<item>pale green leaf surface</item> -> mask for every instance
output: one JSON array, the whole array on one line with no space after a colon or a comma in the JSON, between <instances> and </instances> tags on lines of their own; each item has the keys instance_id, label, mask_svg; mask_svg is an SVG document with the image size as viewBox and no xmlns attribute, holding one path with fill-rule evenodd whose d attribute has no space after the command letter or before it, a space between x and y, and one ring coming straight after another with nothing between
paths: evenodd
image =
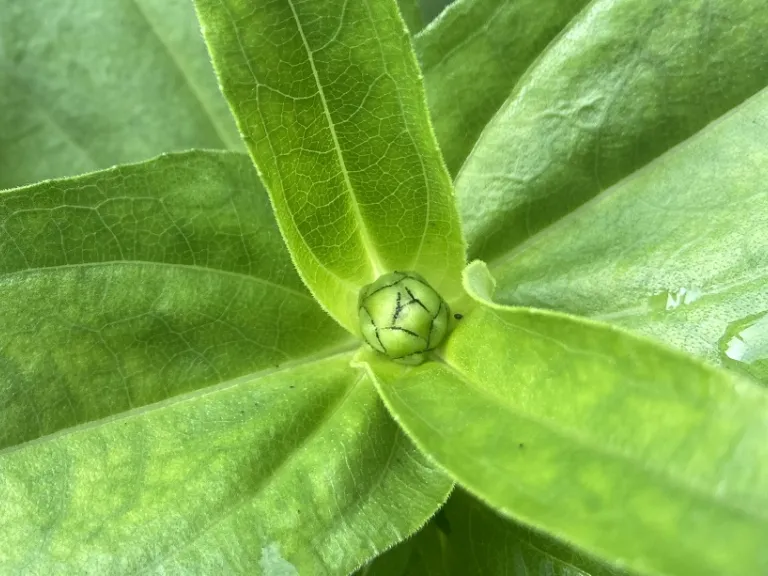
<instances>
[{"instance_id":1,"label":"pale green leaf surface","mask_svg":"<svg viewBox=\"0 0 768 576\"><path fill-rule=\"evenodd\" d=\"M444 167L429 121L419 70L394 0L324 0L269 2L258 0L196 0L201 22L223 89L273 202L277 219L300 274L322 305L347 329L358 332L357 301L359 288L390 270L414 270L422 274L449 302L460 295L460 273L464 263L464 248L449 175Z\"/></svg>"},{"instance_id":2,"label":"pale green leaf surface","mask_svg":"<svg viewBox=\"0 0 768 576\"><path fill-rule=\"evenodd\" d=\"M0 447L10 445L279 364L351 343L349 337L317 306L296 275L271 214L267 198L246 155L226 152L192 152L0 193L0 410L3 416Z\"/></svg>"},{"instance_id":3,"label":"pale green leaf surface","mask_svg":"<svg viewBox=\"0 0 768 576\"><path fill-rule=\"evenodd\" d=\"M388 415L371 382L349 368L350 353L246 377L28 443L0 453L0 571L5 574L184 574L343 575L415 530L447 496L452 483L425 460Z\"/></svg>"},{"instance_id":4,"label":"pale green leaf surface","mask_svg":"<svg viewBox=\"0 0 768 576\"><path fill-rule=\"evenodd\" d=\"M553 539L501 516L491 508L462 490L456 489L442 510L450 528L445 544L453 576L619 576L623 572L608 567Z\"/></svg>"},{"instance_id":5,"label":"pale green leaf surface","mask_svg":"<svg viewBox=\"0 0 768 576\"><path fill-rule=\"evenodd\" d=\"M248 156L229 152L192 152L0 193L1 266L0 276L0 403L3 419L0 465L0 573L132 574L141 573L345 574L418 529L443 502L453 483L422 458L388 416L371 383L348 367L352 338L318 307L296 275Z\"/></svg>"},{"instance_id":6,"label":"pale green leaf surface","mask_svg":"<svg viewBox=\"0 0 768 576\"><path fill-rule=\"evenodd\" d=\"M458 0L452 4L413 41L422 69L434 129L447 165L452 174L456 174L485 127L508 97L522 75L546 46L588 1L582 0Z\"/></svg>"},{"instance_id":7,"label":"pale green leaf surface","mask_svg":"<svg viewBox=\"0 0 768 576\"><path fill-rule=\"evenodd\" d=\"M495 296L500 302L558 309L581 315L598 317L649 335L714 362L722 362L768 383L768 134L768 88L719 121L711 125L630 178L624 180L555 225L488 265L499 284Z\"/></svg>"},{"instance_id":8,"label":"pale green leaf surface","mask_svg":"<svg viewBox=\"0 0 768 576\"><path fill-rule=\"evenodd\" d=\"M190 0L38 0L32 1L0 0L0 189L104 168L119 163L140 161L158 154L190 148L243 148L227 105L218 88Z\"/></svg>"},{"instance_id":9,"label":"pale green leaf surface","mask_svg":"<svg viewBox=\"0 0 768 576\"><path fill-rule=\"evenodd\" d=\"M672 148L768 85L768 45L764 37L768 16L764 0L739 0L731 2L656 0L593 0L537 59L487 126L456 177L456 190L471 256L492 260Z\"/></svg>"},{"instance_id":10,"label":"pale green leaf surface","mask_svg":"<svg viewBox=\"0 0 768 576\"><path fill-rule=\"evenodd\" d=\"M768 553L764 545L768 522L768 394L753 384L611 327L551 312L481 305L461 321L442 352L446 363L431 362L417 368L405 368L368 356L387 407L418 445L461 484L512 518L544 531L616 566L651 574L744 575L768 571Z\"/></svg>"}]
</instances>

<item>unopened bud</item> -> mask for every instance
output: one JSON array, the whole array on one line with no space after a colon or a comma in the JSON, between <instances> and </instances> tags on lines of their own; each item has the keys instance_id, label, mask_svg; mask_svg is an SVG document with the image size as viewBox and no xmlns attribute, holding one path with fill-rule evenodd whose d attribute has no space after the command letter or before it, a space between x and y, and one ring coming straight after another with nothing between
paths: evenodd
<instances>
[{"instance_id":1,"label":"unopened bud","mask_svg":"<svg viewBox=\"0 0 768 576\"><path fill-rule=\"evenodd\" d=\"M359 317L362 336L370 346L398 362L408 364L419 364L424 361L424 353L437 347L445 336L448 330L450 312L447 304L423 277L413 272L392 272L382 276L361 290L359 298Z\"/></svg>"}]
</instances>

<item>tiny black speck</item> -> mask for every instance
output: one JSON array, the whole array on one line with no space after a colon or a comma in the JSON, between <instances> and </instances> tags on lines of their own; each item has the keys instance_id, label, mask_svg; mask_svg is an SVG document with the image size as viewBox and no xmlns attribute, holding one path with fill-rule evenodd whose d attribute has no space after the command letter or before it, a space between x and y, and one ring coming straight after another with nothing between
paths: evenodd
<instances>
[{"instance_id":1,"label":"tiny black speck","mask_svg":"<svg viewBox=\"0 0 768 576\"><path fill-rule=\"evenodd\" d=\"M521 449L525 448L524 447L524 444L523 443L519 443L519 446L517 446Z\"/></svg>"},{"instance_id":2,"label":"tiny black speck","mask_svg":"<svg viewBox=\"0 0 768 576\"><path fill-rule=\"evenodd\" d=\"M454 316L455 319L457 320L461 320L463 317L463 315L459 313L455 313Z\"/></svg>"},{"instance_id":3,"label":"tiny black speck","mask_svg":"<svg viewBox=\"0 0 768 576\"><path fill-rule=\"evenodd\" d=\"M290 389L294 389L295 387L294 385L290 385L289 387Z\"/></svg>"}]
</instances>

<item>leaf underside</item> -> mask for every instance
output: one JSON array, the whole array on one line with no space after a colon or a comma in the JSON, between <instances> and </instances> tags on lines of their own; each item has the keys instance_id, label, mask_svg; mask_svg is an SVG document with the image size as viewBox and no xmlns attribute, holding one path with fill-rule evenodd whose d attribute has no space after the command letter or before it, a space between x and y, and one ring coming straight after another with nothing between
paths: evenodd
<instances>
[{"instance_id":1,"label":"leaf underside","mask_svg":"<svg viewBox=\"0 0 768 576\"><path fill-rule=\"evenodd\" d=\"M554 308L606 320L654 337L696 355L741 371L768 385L768 223L768 89L764 90L734 111L632 176L507 256L489 264L498 282L495 297L500 302Z\"/></svg>"},{"instance_id":2,"label":"leaf underside","mask_svg":"<svg viewBox=\"0 0 768 576\"><path fill-rule=\"evenodd\" d=\"M190 0L103 0L95 3L78 0L38 0L34 2L0 0L0 183L1 189L102 169L117 164L148 159L160 154L192 148L244 149L225 101L219 92Z\"/></svg>"},{"instance_id":3,"label":"leaf underside","mask_svg":"<svg viewBox=\"0 0 768 576\"><path fill-rule=\"evenodd\" d=\"M763 0L743 0L725 5L699 0L684 3L667 0L595 0L587 5L535 60L486 126L456 176L457 193L471 258L493 260L647 164L768 86L768 46L762 36L768 17Z\"/></svg>"}]
</instances>

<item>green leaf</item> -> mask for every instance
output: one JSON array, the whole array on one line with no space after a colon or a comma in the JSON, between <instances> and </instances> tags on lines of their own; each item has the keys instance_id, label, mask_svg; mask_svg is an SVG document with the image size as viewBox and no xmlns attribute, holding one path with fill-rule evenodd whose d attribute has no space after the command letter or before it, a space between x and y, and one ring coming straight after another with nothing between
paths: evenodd
<instances>
[{"instance_id":1,"label":"green leaf","mask_svg":"<svg viewBox=\"0 0 768 576\"><path fill-rule=\"evenodd\" d=\"M295 273L248 156L229 152L192 152L0 193L0 405L3 420L0 443L0 573L132 574L150 572L176 573L331 574L351 571L420 527L445 499L452 483L417 452L388 416L371 383L349 367L350 351L358 344L316 305Z\"/></svg>"},{"instance_id":2,"label":"green leaf","mask_svg":"<svg viewBox=\"0 0 768 576\"><path fill-rule=\"evenodd\" d=\"M503 576L510 575L553 576L619 576L623 572L608 567L571 548L544 535L500 516L492 509L462 490L455 490L443 509L449 528L446 545L449 556L448 565L453 569L450 573L456 576Z\"/></svg>"},{"instance_id":3,"label":"green leaf","mask_svg":"<svg viewBox=\"0 0 768 576\"><path fill-rule=\"evenodd\" d=\"M269 209L269 203L247 156L242 154L194 152L163 157L148 162L0 193L0 293L4 304L0 305L0 408L4 425L0 429L0 448L59 430L334 348L352 346L350 339L314 302L295 273Z\"/></svg>"},{"instance_id":4,"label":"green leaf","mask_svg":"<svg viewBox=\"0 0 768 576\"><path fill-rule=\"evenodd\" d=\"M491 261L679 144L768 85L768 45L764 38L768 17L764 0L728 2L653 0L593 0L538 57L485 128L455 179L456 189L471 256Z\"/></svg>"},{"instance_id":5,"label":"green leaf","mask_svg":"<svg viewBox=\"0 0 768 576\"><path fill-rule=\"evenodd\" d=\"M0 0L0 183L0 189L105 168L115 164L142 160L163 153L196 147L242 149L241 142L227 105L218 88L190 0L103 0L89 3L78 0L38 0L31 2Z\"/></svg>"},{"instance_id":6,"label":"green leaf","mask_svg":"<svg viewBox=\"0 0 768 576\"><path fill-rule=\"evenodd\" d=\"M672 351L603 324L551 312L482 304L462 320L444 348L444 362L409 368L393 365L369 354L367 360L378 380L378 388L391 412L420 448L447 470L459 483L507 515L618 566L645 573L716 575L760 574L768 570L768 552L763 544L768 526L768 396L762 388ZM477 264L468 273L468 290L472 291Z\"/></svg>"},{"instance_id":7,"label":"green leaf","mask_svg":"<svg viewBox=\"0 0 768 576\"><path fill-rule=\"evenodd\" d=\"M500 284L495 297L502 303L536 305L604 319L655 337L714 362L722 362L768 382L768 150L768 88L718 122L711 125L642 170L615 185L576 212L489 265Z\"/></svg>"},{"instance_id":8,"label":"green leaf","mask_svg":"<svg viewBox=\"0 0 768 576\"><path fill-rule=\"evenodd\" d=\"M0 569L3 573L196 574L242 573L271 575L344 574L414 530L447 495L452 483L433 468L411 444L388 415L369 380L349 370L350 353L261 375L255 374L200 391L0 452L0 531Z\"/></svg>"},{"instance_id":9,"label":"green leaf","mask_svg":"<svg viewBox=\"0 0 768 576\"><path fill-rule=\"evenodd\" d=\"M348 330L358 333L357 302L359 288L392 269L419 271L449 302L461 295L460 273L464 263L464 248L449 175L445 169L430 126L419 71L394 0L361 1L327 0L268 2L262 0L196 0L199 15L221 84L272 200L276 216L299 272L320 303Z\"/></svg>"},{"instance_id":10,"label":"green leaf","mask_svg":"<svg viewBox=\"0 0 768 576\"><path fill-rule=\"evenodd\" d=\"M459 0L449 6L436 21L414 39L414 44L421 66L435 132L447 165L452 174L456 174L483 130L510 94L522 75L546 46L588 1L581 0Z\"/></svg>"}]
</instances>

